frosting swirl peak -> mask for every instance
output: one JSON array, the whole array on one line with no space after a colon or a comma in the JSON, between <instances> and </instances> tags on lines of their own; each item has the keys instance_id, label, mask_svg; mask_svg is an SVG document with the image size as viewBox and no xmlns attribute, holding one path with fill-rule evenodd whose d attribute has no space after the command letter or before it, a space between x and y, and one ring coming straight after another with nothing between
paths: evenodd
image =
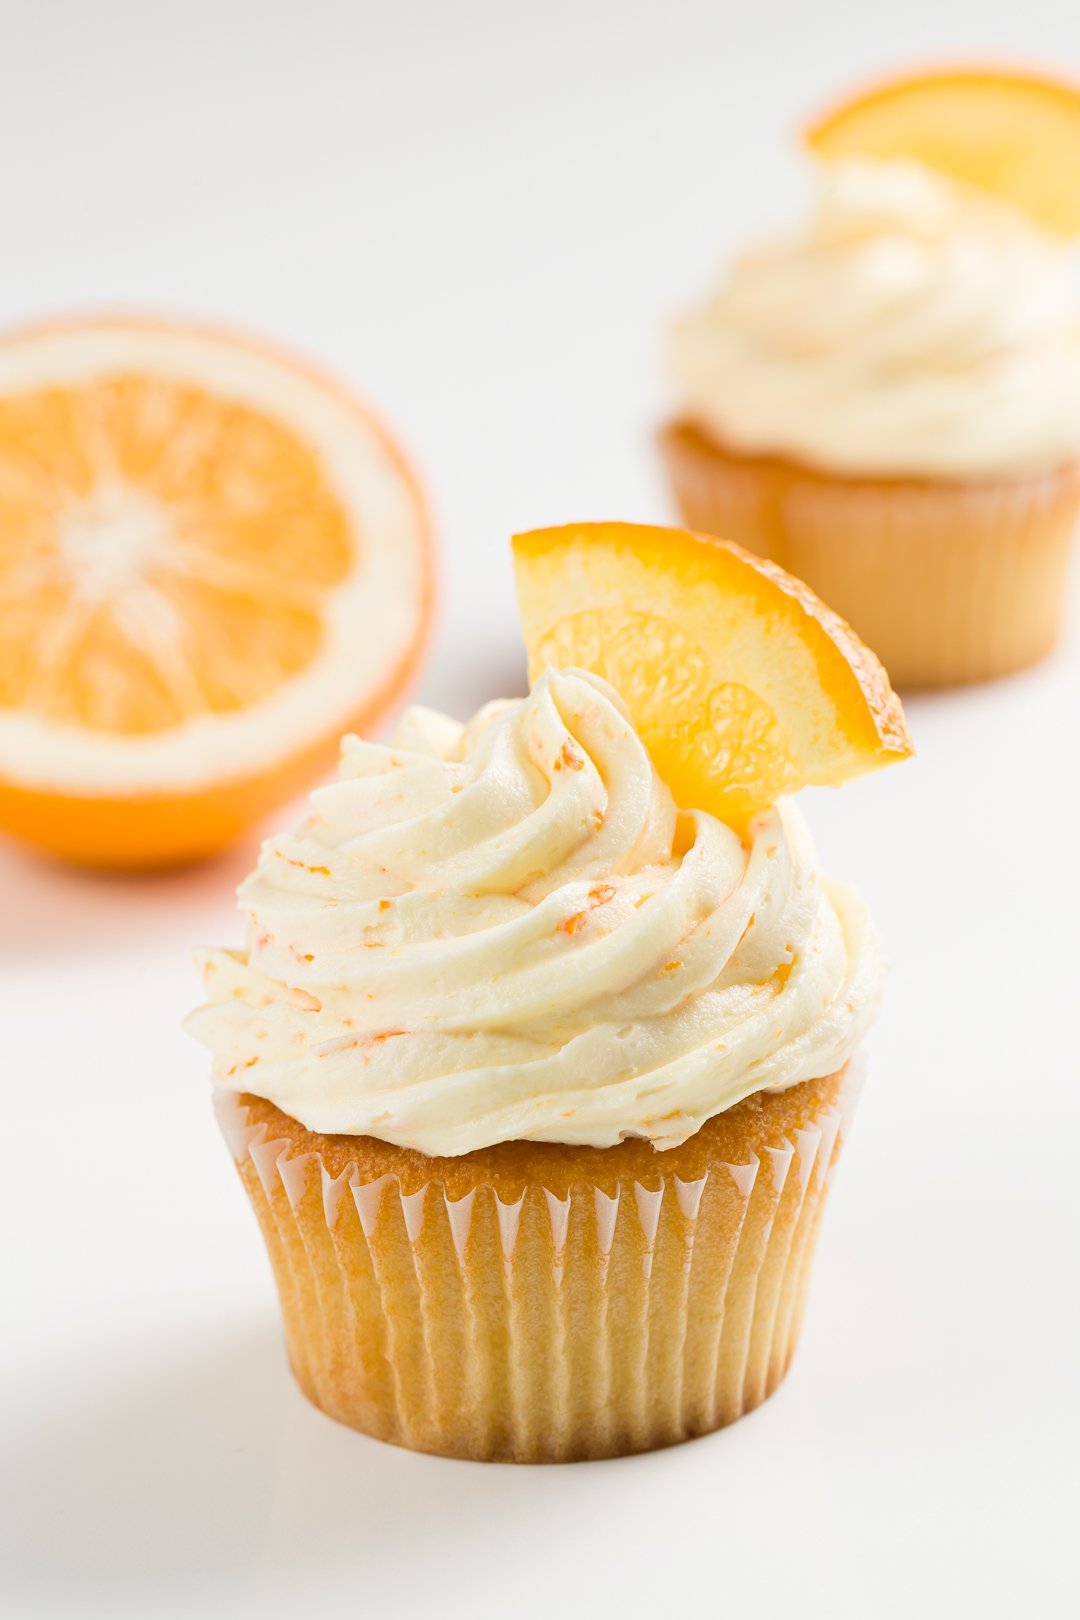
<instances>
[{"instance_id":1,"label":"frosting swirl peak","mask_svg":"<svg viewBox=\"0 0 1080 1620\"><path fill-rule=\"evenodd\" d=\"M844 890L822 885L802 817L788 804L757 818L748 843L707 813L678 811L614 692L595 676L548 671L525 700L488 705L465 727L425 710L409 711L391 748L347 738L338 782L312 794L311 814L296 834L268 840L239 898L251 924L246 952L205 952L209 1004L190 1016L188 1029L213 1050L218 1083L266 1097L314 1131L371 1135L430 1154L455 1155L505 1140L528 1139L608 1146L631 1134L670 1148L749 1092L830 1074L846 1061L876 1010L879 958L861 908Z\"/></svg>"}]
</instances>

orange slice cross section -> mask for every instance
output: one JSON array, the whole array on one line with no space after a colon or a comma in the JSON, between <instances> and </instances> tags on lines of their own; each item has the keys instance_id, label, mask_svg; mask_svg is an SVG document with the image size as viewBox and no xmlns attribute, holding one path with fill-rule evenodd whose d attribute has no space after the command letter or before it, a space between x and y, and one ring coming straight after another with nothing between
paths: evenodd
<instances>
[{"instance_id":1,"label":"orange slice cross section","mask_svg":"<svg viewBox=\"0 0 1080 1620\"><path fill-rule=\"evenodd\" d=\"M549 668L579 667L608 679L623 699L660 772L681 807L709 810L742 831L751 815L807 784L836 784L909 756L912 748L898 699L876 657L808 588L775 565L727 542L684 530L595 522L516 535L513 543L519 600L532 680Z\"/></svg>"},{"instance_id":2,"label":"orange slice cross section","mask_svg":"<svg viewBox=\"0 0 1080 1620\"><path fill-rule=\"evenodd\" d=\"M416 662L430 616L432 571L426 514L412 473L376 419L334 384L290 358L220 333L145 320L66 322L0 341L0 826L61 855L105 865L150 867L214 851L332 762L341 732L376 720Z\"/></svg>"},{"instance_id":3,"label":"orange slice cross section","mask_svg":"<svg viewBox=\"0 0 1080 1620\"><path fill-rule=\"evenodd\" d=\"M972 67L899 77L850 99L817 120L806 133L809 146L822 158L914 159L955 179L978 187L1018 207L1049 232L1069 238L1080 233L1080 86L1033 74Z\"/></svg>"}]
</instances>

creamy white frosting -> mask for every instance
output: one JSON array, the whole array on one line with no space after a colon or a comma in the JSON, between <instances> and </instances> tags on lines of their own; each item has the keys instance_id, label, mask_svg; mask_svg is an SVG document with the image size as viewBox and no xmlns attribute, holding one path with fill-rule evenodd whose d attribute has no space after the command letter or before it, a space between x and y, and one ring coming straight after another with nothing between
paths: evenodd
<instances>
[{"instance_id":1,"label":"creamy white frosting","mask_svg":"<svg viewBox=\"0 0 1080 1620\"><path fill-rule=\"evenodd\" d=\"M686 415L722 444L743 452L781 454L840 472L951 478L1048 470L1080 454L1080 328L1071 253L1013 208L912 162L863 162L820 164L816 210L805 228L738 257L713 300L676 326L670 364Z\"/></svg>"},{"instance_id":2,"label":"creamy white frosting","mask_svg":"<svg viewBox=\"0 0 1080 1620\"><path fill-rule=\"evenodd\" d=\"M269 839L239 896L251 925L246 951L204 953L210 1003L191 1015L187 1027L213 1051L215 1079L223 1086L264 1096L313 1131L371 1135L433 1155L456 1155L505 1140L526 1139L606 1146L635 1135L671 1148L747 1094L833 1073L848 1059L877 1009L881 961L861 905L844 889L822 883L803 818L789 802L758 817L747 843L709 814L678 811L612 689L593 676L548 671L525 700L488 705L465 727L427 711L411 710L391 748L347 738L339 781L312 794L310 816L295 835Z\"/></svg>"}]
</instances>

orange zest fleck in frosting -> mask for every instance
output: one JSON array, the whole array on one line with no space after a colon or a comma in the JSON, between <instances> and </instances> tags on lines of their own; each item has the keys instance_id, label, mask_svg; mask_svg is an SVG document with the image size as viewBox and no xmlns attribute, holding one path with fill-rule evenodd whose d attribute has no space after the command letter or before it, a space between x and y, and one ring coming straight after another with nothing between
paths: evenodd
<instances>
[{"instance_id":1,"label":"orange zest fleck in frosting","mask_svg":"<svg viewBox=\"0 0 1080 1620\"><path fill-rule=\"evenodd\" d=\"M558 924L557 931L573 936L585 925L591 913L614 898L617 889L610 885L600 885L590 891L588 905L564 919Z\"/></svg>"}]
</instances>

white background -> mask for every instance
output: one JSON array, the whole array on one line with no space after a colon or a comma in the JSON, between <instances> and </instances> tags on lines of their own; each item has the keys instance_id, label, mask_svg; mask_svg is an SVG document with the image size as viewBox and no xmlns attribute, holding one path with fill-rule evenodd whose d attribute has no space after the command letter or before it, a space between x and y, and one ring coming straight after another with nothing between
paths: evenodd
<instances>
[{"instance_id":1,"label":"white background","mask_svg":"<svg viewBox=\"0 0 1080 1620\"><path fill-rule=\"evenodd\" d=\"M866 1093L827 1222L804 1341L787 1384L764 1409L722 1435L652 1457L546 1471L456 1464L395 1451L338 1428L305 1404L285 1371L268 1268L254 1224L210 1119L204 1056L177 1029L197 990L188 947L239 939L230 893L255 844L197 872L113 883L0 850L3 1029L2 1465L12 1493L1 1514L0 1606L13 1616L544 1615L740 1614L868 1617L1066 1612L1073 1559L1077 1441L1078 852L1074 795L1080 710L1080 600L1066 647L1037 673L977 691L910 703L918 760L808 806L827 866L858 884L877 916L894 967ZM505 542L510 529L567 519L669 515L649 436L665 405L658 360L664 321L708 283L724 254L805 195L794 135L800 119L866 75L912 62L976 54L1080 69L1080 13L1058 0L921 4L510 4L12 4L0 4L1 317L119 304L225 318L307 349L377 401L422 466L436 506L445 573L441 623L418 695L460 714L522 681Z\"/></svg>"}]
</instances>

